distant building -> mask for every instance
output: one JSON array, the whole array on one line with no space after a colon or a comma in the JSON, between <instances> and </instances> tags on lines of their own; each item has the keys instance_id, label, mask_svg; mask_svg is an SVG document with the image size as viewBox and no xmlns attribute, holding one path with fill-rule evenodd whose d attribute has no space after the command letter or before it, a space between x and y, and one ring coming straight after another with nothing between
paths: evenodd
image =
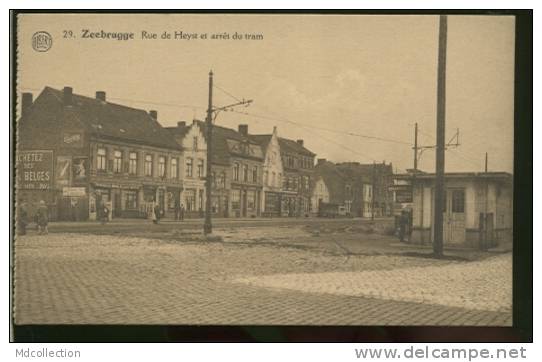
<instances>
[{"instance_id":1,"label":"distant building","mask_svg":"<svg viewBox=\"0 0 542 362\"><path fill-rule=\"evenodd\" d=\"M310 205L311 207L311 181L314 176L314 162L315 154L304 147L304 141L300 139L296 141L284 138L279 138L279 142L282 162L284 172L282 186L282 191L281 208L282 216L308 216L311 212Z\"/></svg>"},{"instance_id":2,"label":"distant building","mask_svg":"<svg viewBox=\"0 0 542 362\"><path fill-rule=\"evenodd\" d=\"M470 172L445 173L445 199L443 212L444 216L444 245L457 245L483 249L512 240L513 220L513 180L511 174L503 172L476 173ZM409 174L404 175L396 175L396 179L408 181L413 187L413 230L410 242L420 244L431 244L433 240L433 226L434 198L433 191L435 179L435 174L419 174L414 178Z\"/></svg>"},{"instance_id":3,"label":"distant building","mask_svg":"<svg viewBox=\"0 0 542 362\"><path fill-rule=\"evenodd\" d=\"M322 176L315 176L311 186L312 190L311 197L311 209L312 213L318 213L320 206L324 203L330 203L330 197L329 190Z\"/></svg>"},{"instance_id":4,"label":"distant building","mask_svg":"<svg viewBox=\"0 0 542 362\"><path fill-rule=\"evenodd\" d=\"M179 165L182 156L180 144L157 122L157 112L141 110L107 102L105 92L98 91L95 98L75 95L69 86L60 91L46 86L33 103L31 93L24 93L22 97L22 115L17 124L17 173L16 192L18 201L25 200L31 210L42 199L49 205L51 219L56 220L95 220L104 204L108 206L112 217L146 217L154 202L158 202L167 215L171 211L169 199L178 199L181 191L181 180Z\"/></svg>"},{"instance_id":5,"label":"distant building","mask_svg":"<svg viewBox=\"0 0 542 362\"><path fill-rule=\"evenodd\" d=\"M188 126L185 121L179 121L176 127L166 127L182 148L182 157L180 161L180 174L182 182L182 191L180 201L184 208L186 217L201 217L205 209L206 201L205 185L207 145L205 135L201 125L198 121L194 121Z\"/></svg>"}]
</instances>

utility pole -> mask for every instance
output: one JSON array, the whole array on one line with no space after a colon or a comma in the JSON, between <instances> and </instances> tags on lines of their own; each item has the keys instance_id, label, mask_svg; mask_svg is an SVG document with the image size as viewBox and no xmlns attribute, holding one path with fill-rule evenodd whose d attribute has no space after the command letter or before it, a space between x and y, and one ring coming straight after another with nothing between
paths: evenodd
<instances>
[{"instance_id":1,"label":"utility pole","mask_svg":"<svg viewBox=\"0 0 542 362\"><path fill-rule=\"evenodd\" d=\"M209 73L208 105L206 121L207 150L206 159L207 159L205 184L206 190L205 217L203 230L205 235L212 234L212 213L211 209L212 201L212 137L213 122L221 111L231 111L234 107L242 105L246 107L252 103L252 100L248 100L242 99L235 103L220 107L213 107L212 94L213 96L213 73L211 69Z\"/></svg>"},{"instance_id":2,"label":"utility pole","mask_svg":"<svg viewBox=\"0 0 542 362\"><path fill-rule=\"evenodd\" d=\"M434 220L433 224L434 230L434 236L433 247L434 255L438 258L443 257L443 227L444 217L443 212L445 209L444 201L445 195L445 181L444 177L445 165L445 127L446 73L447 25L447 15L440 15L439 24L439 33L437 91L437 113L436 158L436 173L435 188L434 213Z\"/></svg>"},{"instance_id":3,"label":"utility pole","mask_svg":"<svg viewBox=\"0 0 542 362\"><path fill-rule=\"evenodd\" d=\"M418 123L415 123L415 127L414 144L414 165L413 163L414 170L414 174L416 173L418 166Z\"/></svg>"},{"instance_id":4,"label":"utility pole","mask_svg":"<svg viewBox=\"0 0 542 362\"><path fill-rule=\"evenodd\" d=\"M484 235L482 248L484 251L487 247L488 239L488 200L489 188L487 176L488 170L488 154L486 151L485 156L485 172L486 176L484 184L484 191L485 195L484 206Z\"/></svg>"},{"instance_id":5,"label":"utility pole","mask_svg":"<svg viewBox=\"0 0 542 362\"><path fill-rule=\"evenodd\" d=\"M371 209L372 209L371 214L371 220L374 220L375 206L375 196L376 184L375 180L376 176L376 163L377 162L373 161L372 180L372 190Z\"/></svg>"},{"instance_id":6,"label":"utility pole","mask_svg":"<svg viewBox=\"0 0 542 362\"><path fill-rule=\"evenodd\" d=\"M207 235L212 233L211 211L212 177L212 171L211 167L212 163L212 138L213 106L212 102L213 82L213 73L211 69L209 73L208 107L206 121L207 144L206 163L206 183L205 181L206 193L205 218L204 225L204 234Z\"/></svg>"}]
</instances>

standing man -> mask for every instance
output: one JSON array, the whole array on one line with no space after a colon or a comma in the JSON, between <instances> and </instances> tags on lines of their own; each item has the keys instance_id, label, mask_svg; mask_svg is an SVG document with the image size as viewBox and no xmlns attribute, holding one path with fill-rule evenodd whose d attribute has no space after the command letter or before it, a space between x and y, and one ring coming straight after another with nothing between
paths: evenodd
<instances>
[{"instance_id":1,"label":"standing man","mask_svg":"<svg viewBox=\"0 0 542 362\"><path fill-rule=\"evenodd\" d=\"M26 203L24 199L21 199L21 204L18 208L19 212L19 215L17 221L17 227L18 235L25 235L26 233L26 227L28 223L28 214L27 207Z\"/></svg>"},{"instance_id":2,"label":"standing man","mask_svg":"<svg viewBox=\"0 0 542 362\"><path fill-rule=\"evenodd\" d=\"M157 224L159 223L161 215L161 209L159 203L155 203L154 210L155 219L153 221Z\"/></svg>"},{"instance_id":3,"label":"standing man","mask_svg":"<svg viewBox=\"0 0 542 362\"><path fill-rule=\"evenodd\" d=\"M177 221L180 220L180 205L179 200L176 200L174 207L175 220Z\"/></svg>"},{"instance_id":4,"label":"standing man","mask_svg":"<svg viewBox=\"0 0 542 362\"><path fill-rule=\"evenodd\" d=\"M37 214L38 234L48 234L48 210L47 205L46 205L44 200L40 200L39 206L37 212Z\"/></svg>"},{"instance_id":5,"label":"standing man","mask_svg":"<svg viewBox=\"0 0 542 362\"><path fill-rule=\"evenodd\" d=\"M184 214L185 208L184 210L184 206L181 202L180 209L180 220L183 221L184 221Z\"/></svg>"}]
</instances>

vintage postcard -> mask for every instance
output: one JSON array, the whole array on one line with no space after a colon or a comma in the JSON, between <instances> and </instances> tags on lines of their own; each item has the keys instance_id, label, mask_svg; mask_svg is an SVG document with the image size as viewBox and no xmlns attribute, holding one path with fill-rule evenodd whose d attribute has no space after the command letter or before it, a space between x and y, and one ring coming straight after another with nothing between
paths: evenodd
<instances>
[{"instance_id":1,"label":"vintage postcard","mask_svg":"<svg viewBox=\"0 0 542 362\"><path fill-rule=\"evenodd\" d=\"M279 14L233 14L21 13L16 15L15 153L15 239L13 243L13 316L15 325L56 324L265 325L512 326L512 309L515 16Z\"/></svg>"}]
</instances>

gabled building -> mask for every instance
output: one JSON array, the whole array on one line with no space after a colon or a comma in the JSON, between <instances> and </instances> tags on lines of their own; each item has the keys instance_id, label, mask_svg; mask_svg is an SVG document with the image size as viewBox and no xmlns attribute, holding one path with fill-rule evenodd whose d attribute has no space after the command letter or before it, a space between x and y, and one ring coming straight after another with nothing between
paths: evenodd
<instances>
[{"instance_id":1,"label":"gabled building","mask_svg":"<svg viewBox=\"0 0 542 362\"><path fill-rule=\"evenodd\" d=\"M182 182L182 191L180 199L180 203L184 208L186 217L202 217L205 209L206 201L205 183L206 173L206 164L207 146L206 139L201 122L195 121L187 125L186 121L179 121L176 127L166 127L182 148L182 156L180 162L180 174Z\"/></svg>"},{"instance_id":2,"label":"gabled building","mask_svg":"<svg viewBox=\"0 0 542 362\"><path fill-rule=\"evenodd\" d=\"M277 133L277 127L275 126L271 135L250 135L251 139L260 144L264 153L262 188L261 202L262 216L274 217L281 216L281 206L283 183L282 181L284 170L283 170L279 140Z\"/></svg>"},{"instance_id":3,"label":"gabled building","mask_svg":"<svg viewBox=\"0 0 542 362\"><path fill-rule=\"evenodd\" d=\"M95 220L102 205L108 205L113 217L146 217L154 202L159 203L167 215L170 211L170 200L178 199L181 192L181 178L178 165L182 156L180 144L157 122L157 111L146 111L108 102L105 92L97 91L95 98L74 94L71 87L66 87L61 91L46 86L34 102L31 93L22 94L22 114L17 123L17 173L16 192L19 203L22 199L29 205L31 214L34 206L42 200L48 204L52 220Z\"/></svg>"},{"instance_id":4,"label":"gabled building","mask_svg":"<svg viewBox=\"0 0 542 362\"><path fill-rule=\"evenodd\" d=\"M248 136L248 125L242 124L235 130L215 125L213 125L212 132L212 189L211 202L213 215L220 217L255 217L261 215L261 201L264 154L260 145ZM205 122L196 121L205 136L207 135Z\"/></svg>"}]
</instances>

